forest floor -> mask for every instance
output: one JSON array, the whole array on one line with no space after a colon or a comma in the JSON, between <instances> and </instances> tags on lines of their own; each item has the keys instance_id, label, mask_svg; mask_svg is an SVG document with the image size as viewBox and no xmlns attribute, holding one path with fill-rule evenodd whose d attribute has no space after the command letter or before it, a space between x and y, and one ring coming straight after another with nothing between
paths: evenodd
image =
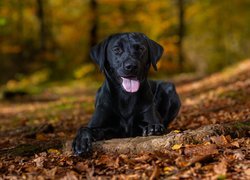
<instances>
[{"instance_id":1,"label":"forest floor","mask_svg":"<svg viewBox=\"0 0 250 180\"><path fill-rule=\"evenodd\" d=\"M94 109L94 98L97 86L90 87L87 83L79 81L70 84L51 86L38 95L20 95L20 97L8 97L11 99L0 101L0 179L99 179L184 179L250 179L250 147L249 130L246 136L241 137L226 135L216 135L208 138L206 142L198 142L194 144L176 144L162 152L146 152L134 154L100 153L95 152L87 157L77 157L71 154L70 143L80 125L85 125L91 117ZM250 61L246 60L223 71L198 80L176 82L178 91L182 100L182 107L179 115L168 129L175 133L180 133L188 129L195 132L197 128L213 124L219 124L246 121L250 122Z\"/></svg>"}]
</instances>

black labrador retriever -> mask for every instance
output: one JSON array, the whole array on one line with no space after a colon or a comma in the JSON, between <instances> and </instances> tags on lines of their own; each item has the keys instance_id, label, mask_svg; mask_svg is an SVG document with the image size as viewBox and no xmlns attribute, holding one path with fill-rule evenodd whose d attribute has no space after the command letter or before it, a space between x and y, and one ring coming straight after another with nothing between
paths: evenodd
<instances>
[{"instance_id":1,"label":"black labrador retriever","mask_svg":"<svg viewBox=\"0 0 250 180\"><path fill-rule=\"evenodd\" d=\"M92 118L87 127L81 127L78 131L72 145L73 150L76 155L83 155L91 151L92 145L92 141L106 139L141 136L158 135L163 134L167 126L177 115L181 105L180 100L173 84L159 81L152 81L147 79L149 69L151 65L157 70L156 64L162 55L163 49L160 45L147 37L141 33L118 33L110 36L99 44L93 47L90 54L92 59L99 65L100 69L104 72L106 79L103 84L99 89L96 96L95 111Z\"/></svg>"}]
</instances>

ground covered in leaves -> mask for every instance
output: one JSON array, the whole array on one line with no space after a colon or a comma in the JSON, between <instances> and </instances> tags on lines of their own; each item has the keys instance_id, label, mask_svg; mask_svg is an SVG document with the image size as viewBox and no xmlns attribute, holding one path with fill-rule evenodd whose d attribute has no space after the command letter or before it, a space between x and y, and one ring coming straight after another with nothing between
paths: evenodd
<instances>
[{"instance_id":1,"label":"ground covered in leaves","mask_svg":"<svg viewBox=\"0 0 250 180\"><path fill-rule=\"evenodd\" d=\"M194 178L221 179L250 179L250 144L249 135L239 138L221 135L209 137L206 142L191 144L176 144L159 152L132 154L116 154L94 153L82 158L73 156L70 147L70 141L73 137L79 125L87 123L93 111L93 105L96 86L91 87L86 83L80 81L65 85L50 86L38 95L29 95L21 94L14 96L7 94L7 100L1 100L0 107L0 179L86 179L102 178L113 179L186 179ZM179 133L187 129L196 129L209 124L250 121L250 61L246 60L221 72L199 80L184 82L186 81L177 82L177 88L182 100L182 108L178 117L169 128L172 132Z\"/></svg>"}]
</instances>

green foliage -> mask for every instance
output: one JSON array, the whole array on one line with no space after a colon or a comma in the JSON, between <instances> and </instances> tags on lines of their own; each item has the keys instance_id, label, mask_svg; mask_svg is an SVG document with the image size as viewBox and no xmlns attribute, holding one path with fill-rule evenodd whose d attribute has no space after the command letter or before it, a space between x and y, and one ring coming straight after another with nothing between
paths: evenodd
<instances>
[{"instance_id":1,"label":"green foliage","mask_svg":"<svg viewBox=\"0 0 250 180\"><path fill-rule=\"evenodd\" d=\"M7 24L7 20L4 18L0 18L0 26L5 26Z\"/></svg>"}]
</instances>

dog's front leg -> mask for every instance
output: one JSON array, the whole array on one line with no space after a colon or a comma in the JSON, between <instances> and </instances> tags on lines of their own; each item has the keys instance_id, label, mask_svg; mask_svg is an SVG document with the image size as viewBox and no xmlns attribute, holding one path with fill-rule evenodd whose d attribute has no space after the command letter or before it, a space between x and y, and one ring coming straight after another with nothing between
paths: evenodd
<instances>
[{"instance_id":1,"label":"dog's front leg","mask_svg":"<svg viewBox=\"0 0 250 180\"><path fill-rule=\"evenodd\" d=\"M143 136L160 135L164 133L165 131L165 129L162 123L161 122L160 115L158 114L154 105L152 105L143 115L143 121L147 123L147 125L143 127Z\"/></svg>"},{"instance_id":2,"label":"dog's front leg","mask_svg":"<svg viewBox=\"0 0 250 180\"><path fill-rule=\"evenodd\" d=\"M92 150L93 134L90 128L84 127L80 127L82 128L79 128L75 137L72 144L72 147L74 154L81 156L88 153Z\"/></svg>"},{"instance_id":3,"label":"dog's front leg","mask_svg":"<svg viewBox=\"0 0 250 180\"><path fill-rule=\"evenodd\" d=\"M92 142L96 140L98 140L105 139L110 133L108 135L107 131L110 129L104 128L110 118L110 114L108 110L108 109L101 107L97 107L90 122L89 121L88 127L80 127L75 137L72 144L72 148L75 154L81 156L88 153L92 150Z\"/></svg>"},{"instance_id":4,"label":"dog's front leg","mask_svg":"<svg viewBox=\"0 0 250 180\"><path fill-rule=\"evenodd\" d=\"M107 117L104 112L105 112L103 107L97 107L90 122L89 121L88 127L80 127L74 139L72 144L72 148L75 154L81 156L88 153L92 150L92 143L97 137L99 140L99 133L103 133L101 131L97 134L96 132L93 132L93 127L97 127L101 128L105 122L105 121Z\"/></svg>"}]
</instances>

